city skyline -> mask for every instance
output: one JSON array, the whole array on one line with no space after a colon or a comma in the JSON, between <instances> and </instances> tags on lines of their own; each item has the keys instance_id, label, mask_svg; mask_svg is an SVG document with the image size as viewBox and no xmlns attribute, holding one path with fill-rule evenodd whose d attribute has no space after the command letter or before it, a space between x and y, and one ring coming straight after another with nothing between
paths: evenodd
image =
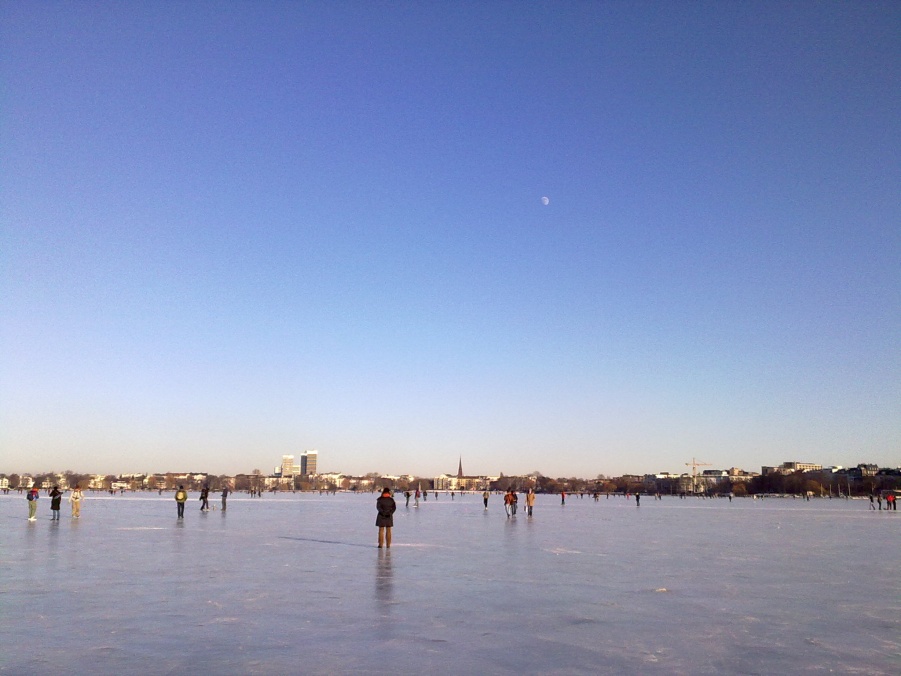
<instances>
[{"instance_id":1,"label":"city skyline","mask_svg":"<svg viewBox=\"0 0 901 676\"><path fill-rule=\"evenodd\" d=\"M463 455L469 471L581 476L672 471L695 456L717 467L758 467L791 458L841 466L853 459L895 467L901 454L901 165L896 161L901 129L901 6L896 3L683 4L607 3L387 5L270 2L257 4L0 3L0 76L5 95L0 130L0 456L12 467L129 472L135 468L204 467L221 474L272 467L272 458L318 447L328 459L324 471L443 474Z\"/></svg>"},{"instance_id":2,"label":"city skyline","mask_svg":"<svg viewBox=\"0 0 901 676\"><path fill-rule=\"evenodd\" d=\"M268 472L259 467L232 473L211 471L206 468L153 470L137 471L133 468L125 472L87 472L82 469L23 470L0 467L0 477L15 474L26 475L61 474L69 471L100 476L120 476L174 474L207 474L211 476L223 476L248 475L258 472L263 476L301 477L311 475L367 476L373 474L378 474L383 477L416 477L425 478L470 476L527 476L537 474L551 478L574 478L589 480L602 476L609 478L625 476L670 475L700 475L706 472L727 472L734 470L751 474L765 474L769 471L796 470L846 470L857 467L866 466L873 468L891 470L901 470L901 464L882 466L859 459L836 465L824 465L820 463L795 460L784 460L780 463L764 464L753 467L740 467L736 465L717 466L694 457L674 468L645 472L624 472L613 474L601 472L585 475L557 475L543 471L537 467L530 471L514 473L498 469L486 472L463 472L462 456L458 458L456 470L435 473L399 472L381 472L375 467L362 472L345 472L339 469L320 470L317 466L319 450L311 450L302 452L300 464L294 462L295 455L287 454L282 456L282 461ZM310 466L307 459L311 454L314 459Z\"/></svg>"}]
</instances>

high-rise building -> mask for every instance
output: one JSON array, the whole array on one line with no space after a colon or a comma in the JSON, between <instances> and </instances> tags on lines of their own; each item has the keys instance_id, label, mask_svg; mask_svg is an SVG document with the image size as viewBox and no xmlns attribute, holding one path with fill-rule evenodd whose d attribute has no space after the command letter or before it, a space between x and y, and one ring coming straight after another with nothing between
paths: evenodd
<instances>
[{"instance_id":1,"label":"high-rise building","mask_svg":"<svg viewBox=\"0 0 901 676\"><path fill-rule=\"evenodd\" d=\"M294 455L284 455L282 460L281 469L281 477L293 477L297 472L297 468L294 462Z\"/></svg>"},{"instance_id":2,"label":"high-rise building","mask_svg":"<svg viewBox=\"0 0 901 676\"><path fill-rule=\"evenodd\" d=\"M301 457L301 475L305 476L314 475L317 473L318 450L311 450L309 451L305 451Z\"/></svg>"}]
</instances>

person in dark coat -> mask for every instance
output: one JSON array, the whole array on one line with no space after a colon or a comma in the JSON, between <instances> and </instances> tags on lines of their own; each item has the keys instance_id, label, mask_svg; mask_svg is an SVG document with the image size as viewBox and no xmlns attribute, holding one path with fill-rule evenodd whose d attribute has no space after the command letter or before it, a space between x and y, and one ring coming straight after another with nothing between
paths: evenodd
<instances>
[{"instance_id":1,"label":"person in dark coat","mask_svg":"<svg viewBox=\"0 0 901 676\"><path fill-rule=\"evenodd\" d=\"M58 486L54 486L50 494L51 500L51 510L52 520L59 520L61 501L63 493L60 491Z\"/></svg>"},{"instance_id":2,"label":"person in dark coat","mask_svg":"<svg viewBox=\"0 0 901 676\"><path fill-rule=\"evenodd\" d=\"M378 536L378 548L385 546L390 549L391 543L391 534L393 526L393 514L396 510L396 504L394 500L391 496L390 489L385 487L377 501L376 505L378 514L376 520L376 525L379 529Z\"/></svg>"}]
</instances>

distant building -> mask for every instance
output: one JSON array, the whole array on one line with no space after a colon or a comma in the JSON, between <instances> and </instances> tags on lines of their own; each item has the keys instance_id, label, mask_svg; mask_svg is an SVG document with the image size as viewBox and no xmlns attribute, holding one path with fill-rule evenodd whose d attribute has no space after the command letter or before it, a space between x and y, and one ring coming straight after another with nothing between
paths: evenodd
<instances>
[{"instance_id":1,"label":"distant building","mask_svg":"<svg viewBox=\"0 0 901 676\"><path fill-rule=\"evenodd\" d=\"M294 484L293 477L285 477L273 476L271 477L266 477L262 478L262 486L267 490L294 490Z\"/></svg>"},{"instance_id":2,"label":"distant building","mask_svg":"<svg viewBox=\"0 0 901 676\"><path fill-rule=\"evenodd\" d=\"M792 462L783 462L783 468L791 472L798 471L806 472L809 471L818 471L822 470L822 465L812 463Z\"/></svg>"},{"instance_id":3,"label":"distant building","mask_svg":"<svg viewBox=\"0 0 901 676\"><path fill-rule=\"evenodd\" d=\"M467 476L463 474L462 461L462 455L458 462L458 468L455 475L447 474L443 474L433 479L433 485L435 490L455 491L466 490L487 490L492 480L490 477L482 476Z\"/></svg>"},{"instance_id":4,"label":"distant building","mask_svg":"<svg viewBox=\"0 0 901 676\"><path fill-rule=\"evenodd\" d=\"M760 474L746 471L735 467L733 467L728 470L728 476L731 481L749 481Z\"/></svg>"},{"instance_id":5,"label":"distant building","mask_svg":"<svg viewBox=\"0 0 901 676\"><path fill-rule=\"evenodd\" d=\"M811 463L805 463L792 461L790 462L785 462L778 467L766 466L761 467L761 474L765 476L771 474L780 474L787 475L798 471L805 472L823 470L822 465Z\"/></svg>"},{"instance_id":6,"label":"distant building","mask_svg":"<svg viewBox=\"0 0 901 676\"><path fill-rule=\"evenodd\" d=\"M468 490L487 490L493 478L485 476L460 476L448 474L443 474L433 479L433 485L435 490L453 491Z\"/></svg>"},{"instance_id":7,"label":"distant building","mask_svg":"<svg viewBox=\"0 0 901 676\"><path fill-rule=\"evenodd\" d=\"M879 467L874 464L858 464L857 467L860 471L860 476L867 477L876 476L879 471Z\"/></svg>"},{"instance_id":8,"label":"distant building","mask_svg":"<svg viewBox=\"0 0 901 676\"><path fill-rule=\"evenodd\" d=\"M318 450L308 450L310 451L305 451L301 457L300 474L303 476L309 476L317 474Z\"/></svg>"},{"instance_id":9,"label":"distant building","mask_svg":"<svg viewBox=\"0 0 901 676\"><path fill-rule=\"evenodd\" d=\"M702 490L700 483L695 480L697 478L687 473L683 473L679 477L676 484L676 489L679 494L690 494L698 492Z\"/></svg>"},{"instance_id":10,"label":"distant building","mask_svg":"<svg viewBox=\"0 0 901 676\"><path fill-rule=\"evenodd\" d=\"M281 477L294 477L297 472L297 468L294 462L294 455L283 455L280 474Z\"/></svg>"}]
</instances>

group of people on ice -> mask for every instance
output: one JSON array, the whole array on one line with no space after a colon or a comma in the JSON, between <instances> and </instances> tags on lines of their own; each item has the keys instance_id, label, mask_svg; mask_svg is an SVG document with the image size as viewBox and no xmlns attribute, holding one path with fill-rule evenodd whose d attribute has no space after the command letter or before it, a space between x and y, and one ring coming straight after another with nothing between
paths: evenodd
<instances>
[{"instance_id":1,"label":"group of people on ice","mask_svg":"<svg viewBox=\"0 0 901 676\"><path fill-rule=\"evenodd\" d=\"M507 517L515 516L517 511L518 501L518 496L512 489L508 489L504 496L504 506ZM533 513L533 509L535 501L535 494L531 488L526 494L525 501L526 512L527 516L531 517ZM487 510L487 498L485 498L485 507Z\"/></svg>"},{"instance_id":2,"label":"group of people on ice","mask_svg":"<svg viewBox=\"0 0 901 676\"><path fill-rule=\"evenodd\" d=\"M39 488L35 485L30 488L26 494L26 499L28 503L29 514L28 521L36 521L37 506L40 495ZM59 520L63 492L55 485L49 494L51 501L51 514L52 520ZM73 518L79 518L81 502L83 498L83 493L79 486L76 486L69 497Z\"/></svg>"}]
</instances>

